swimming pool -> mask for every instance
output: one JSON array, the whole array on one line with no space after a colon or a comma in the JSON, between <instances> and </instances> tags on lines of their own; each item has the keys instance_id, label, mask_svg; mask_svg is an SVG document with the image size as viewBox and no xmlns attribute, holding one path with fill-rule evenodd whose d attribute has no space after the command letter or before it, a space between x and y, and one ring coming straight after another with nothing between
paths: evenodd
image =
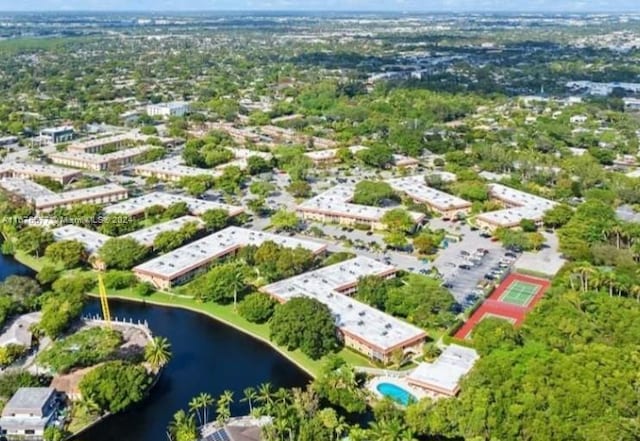
<instances>
[{"instance_id":1,"label":"swimming pool","mask_svg":"<svg viewBox=\"0 0 640 441\"><path fill-rule=\"evenodd\" d=\"M415 396L409 392L402 388L394 384L388 383L379 383L376 387L377 391L384 396L390 398L394 401L405 406L413 402L417 401Z\"/></svg>"}]
</instances>

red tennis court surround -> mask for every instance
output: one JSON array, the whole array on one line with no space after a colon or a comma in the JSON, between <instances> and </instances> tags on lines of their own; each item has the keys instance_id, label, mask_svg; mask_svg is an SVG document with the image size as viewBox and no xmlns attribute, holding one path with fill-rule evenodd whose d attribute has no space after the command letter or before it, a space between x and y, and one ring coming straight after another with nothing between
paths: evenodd
<instances>
[{"instance_id":1,"label":"red tennis court surround","mask_svg":"<svg viewBox=\"0 0 640 441\"><path fill-rule=\"evenodd\" d=\"M476 325L486 317L501 317L506 319L513 323L517 326L521 324L527 314L542 297L551 284L548 280L516 273L512 273L500 284L455 334L455 338L462 339L468 338L471 332ZM525 306L519 306L515 304L506 302L501 300L509 292L510 288L514 282L519 282L537 286L538 288L530 302Z\"/></svg>"}]
</instances>

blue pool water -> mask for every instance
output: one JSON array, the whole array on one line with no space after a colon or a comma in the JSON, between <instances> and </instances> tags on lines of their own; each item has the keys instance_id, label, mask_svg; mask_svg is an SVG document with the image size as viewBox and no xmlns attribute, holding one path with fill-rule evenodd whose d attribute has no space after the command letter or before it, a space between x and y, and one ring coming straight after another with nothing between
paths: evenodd
<instances>
[{"instance_id":1,"label":"blue pool water","mask_svg":"<svg viewBox=\"0 0 640 441\"><path fill-rule=\"evenodd\" d=\"M402 405L407 405L413 402L417 401L414 395L413 395L404 389L400 387L390 383L379 383L376 388L383 396L391 398L394 401Z\"/></svg>"}]
</instances>

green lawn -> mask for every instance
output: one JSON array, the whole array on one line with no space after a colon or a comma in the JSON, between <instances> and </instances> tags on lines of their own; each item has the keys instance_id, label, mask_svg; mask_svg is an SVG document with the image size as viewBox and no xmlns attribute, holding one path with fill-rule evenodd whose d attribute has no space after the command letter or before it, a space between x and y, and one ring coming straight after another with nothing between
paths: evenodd
<instances>
[{"instance_id":1,"label":"green lawn","mask_svg":"<svg viewBox=\"0 0 640 441\"><path fill-rule=\"evenodd\" d=\"M19 262L31 268L35 271L40 271L43 266L53 266L59 271L63 269L61 265L52 263L49 259L43 257L37 258L29 255L21 251L16 251L13 257Z\"/></svg>"},{"instance_id":2,"label":"green lawn","mask_svg":"<svg viewBox=\"0 0 640 441\"><path fill-rule=\"evenodd\" d=\"M249 322L234 311L232 305L220 305L212 303L202 303L189 298L158 292L146 297L140 297L131 288L120 290L109 290L109 297L174 307L181 307L205 314L265 342L314 377L318 375L325 360L313 360L304 354L300 350L290 351L273 343L269 339L269 328L267 324L257 324ZM370 367L374 366L368 358L345 347L337 354L350 364L356 366L365 366ZM44 258L37 258L16 252L15 259L37 271L45 265L51 263ZM97 296L98 290L97 286L91 294ZM85 269L80 272L90 271Z\"/></svg>"},{"instance_id":3,"label":"green lawn","mask_svg":"<svg viewBox=\"0 0 640 441\"><path fill-rule=\"evenodd\" d=\"M221 305L210 303L201 303L189 298L180 297L158 292L146 297L141 297L133 293L131 289L122 290L109 292L110 297L175 307L181 307L202 313L264 341L313 376L317 376L324 362L323 360L313 360L304 354L300 350L290 351L285 348L276 345L269 340L269 325L250 323L233 310L233 305ZM344 348L337 354L353 365L366 366L373 366L367 358L348 349ZM91 294L96 295L97 291Z\"/></svg>"}]
</instances>

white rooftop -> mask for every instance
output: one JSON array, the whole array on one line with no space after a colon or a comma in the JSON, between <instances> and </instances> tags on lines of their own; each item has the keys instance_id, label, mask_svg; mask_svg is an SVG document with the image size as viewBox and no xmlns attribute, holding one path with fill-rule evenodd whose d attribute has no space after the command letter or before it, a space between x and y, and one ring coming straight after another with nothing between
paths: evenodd
<instances>
[{"instance_id":1,"label":"white rooftop","mask_svg":"<svg viewBox=\"0 0 640 441\"><path fill-rule=\"evenodd\" d=\"M182 202L186 203L190 212L196 215L200 215L209 210L214 209L222 209L227 211L231 217L244 212L243 208L222 203L198 199L182 195L177 195L160 192L154 192L142 196L133 198L105 207L103 211L106 214L116 213L120 214L135 215L143 212L148 208L158 205L166 208L175 203Z\"/></svg>"},{"instance_id":2,"label":"white rooftop","mask_svg":"<svg viewBox=\"0 0 640 441\"><path fill-rule=\"evenodd\" d=\"M42 315L40 312L31 312L33 313L24 314L17 317L4 331L0 336L0 347L4 347L10 344L21 345L26 347L30 347L32 342L32 337L31 326L39 322Z\"/></svg>"},{"instance_id":3,"label":"white rooftop","mask_svg":"<svg viewBox=\"0 0 640 441\"><path fill-rule=\"evenodd\" d=\"M68 151L83 151L98 147L106 146L106 145L119 143L127 141L131 141L132 144L137 141L145 141L150 137L133 131L125 133L106 136L103 137L76 142L68 146Z\"/></svg>"},{"instance_id":4,"label":"white rooftop","mask_svg":"<svg viewBox=\"0 0 640 441\"><path fill-rule=\"evenodd\" d=\"M222 172L215 169L206 169L195 167L186 166L180 156L174 156L168 158L136 166L135 169L136 173L140 174L149 173L166 174L179 177L190 177L202 175L210 175L214 177L221 176Z\"/></svg>"},{"instance_id":5,"label":"white rooftop","mask_svg":"<svg viewBox=\"0 0 640 441\"><path fill-rule=\"evenodd\" d=\"M469 372L479 357L475 350L452 344L445 349L435 362L431 363L420 363L416 369L407 377L409 381L415 381L423 385L428 385L433 386L441 390L447 391L451 394L455 394L459 383L463 376Z\"/></svg>"},{"instance_id":6,"label":"white rooftop","mask_svg":"<svg viewBox=\"0 0 640 441\"><path fill-rule=\"evenodd\" d=\"M301 211L309 211L325 213L330 215L360 219L377 222L381 220L384 215L391 208L385 208L354 204L349 202L353 197L355 186L348 184L340 184L312 198L305 201L296 208ZM409 212L415 222L419 221L425 216L421 213Z\"/></svg>"},{"instance_id":7,"label":"white rooftop","mask_svg":"<svg viewBox=\"0 0 640 441\"><path fill-rule=\"evenodd\" d=\"M137 156L155 147L154 146L144 145L146 146L133 147L116 151L114 152L104 154L92 153L88 153L81 151L70 151L53 153L49 155L52 159L62 159L82 161L84 162L96 164L106 163Z\"/></svg>"},{"instance_id":8,"label":"white rooftop","mask_svg":"<svg viewBox=\"0 0 640 441\"><path fill-rule=\"evenodd\" d=\"M425 181L424 176L419 175L391 179L387 181L395 191L402 192L406 194L412 198L436 207L442 210L465 208L470 207L471 203L463 199L435 189L428 186Z\"/></svg>"},{"instance_id":9,"label":"white rooftop","mask_svg":"<svg viewBox=\"0 0 640 441\"><path fill-rule=\"evenodd\" d=\"M478 218L494 224L507 227L517 225L522 219L528 219L536 221L541 220L545 212L556 205L556 203L547 199L518 190L499 184L489 184L491 196L504 202L513 207L481 214Z\"/></svg>"},{"instance_id":10,"label":"white rooftop","mask_svg":"<svg viewBox=\"0 0 640 441\"><path fill-rule=\"evenodd\" d=\"M133 232L127 234L121 237L127 237L132 238L141 244L148 247L153 246L155 238L162 232L173 231L178 231L185 225L189 223L194 223L200 227L204 226L204 222L197 217L191 216L184 216L169 221L153 225L149 227Z\"/></svg>"},{"instance_id":11,"label":"white rooftop","mask_svg":"<svg viewBox=\"0 0 640 441\"><path fill-rule=\"evenodd\" d=\"M36 208L48 205L53 203L62 205L84 200L102 197L117 193L127 192L126 188L119 185L110 183L104 185L73 190L61 193L53 193L52 195L39 197L35 200Z\"/></svg>"},{"instance_id":12,"label":"white rooftop","mask_svg":"<svg viewBox=\"0 0 640 441\"><path fill-rule=\"evenodd\" d=\"M264 291L285 301L302 296L314 298L328 306L336 321L336 326L346 333L350 334L366 341L380 350L385 352L406 341L425 335L423 330L358 301L340 292L357 284L360 278L369 275L385 276L396 272L395 267L381 263L368 257L359 256L349 260L274 283L263 288Z\"/></svg>"},{"instance_id":13,"label":"white rooftop","mask_svg":"<svg viewBox=\"0 0 640 441\"><path fill-rule=\"evenodd\" d=\"M15 194L33 203L37 199L45 197L57 197L56 193L41 185L29 180L20 178L4 178L0 180L0 187L1 187L8 192Z\"/></svg>"},{"instance_id":14,"label":"white rooftop","mask_svg":"<svg viewBox=\"0 0 640 441\"><path fill-rule=\"evenodd\" d=\"M34 176L38 176L56 178L61 178L59 179L71 177L82 173L74 169L57 166L46 164L39 164L16 162L0 164L0 173L29 174Z\"/></svg>"},{"instance_id":15,"label":"white rooftop","mask_svg":"<svg viewBox=\"0 0 640 441\"><path fill-rule=\"evenodd\" d=\"M267 241L272 241L282 246L290 248L302 247L318 254L326 248L325 244L259 231L236 227L229 227L222 230L137 266L134 271L150 274L170 280L174 279L208 263L213 260L228 254L237 249L250 245L258 246Z\"/></svg>"},{"instance_id":16,"label":"white rooftop","mask_svg":"<svg viewBox=\"0 0 640 441\"><path fill-rule=\"evenodd\" d=\"M56 241L69 241L74 240L83 244L87 253L92 254L96 253L110 237L106 235L84 228L73 225L66 225L52 230L52 233Z\"/></svg>"}]
</instances>

